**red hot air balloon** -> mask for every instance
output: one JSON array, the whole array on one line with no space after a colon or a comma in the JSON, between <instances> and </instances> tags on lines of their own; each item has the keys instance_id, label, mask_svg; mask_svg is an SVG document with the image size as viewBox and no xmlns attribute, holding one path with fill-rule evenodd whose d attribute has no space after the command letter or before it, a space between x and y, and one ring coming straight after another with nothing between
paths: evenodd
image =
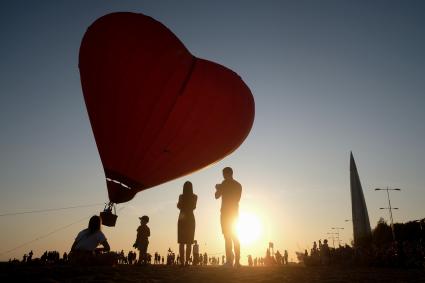
<instances>
[{"instance_id":1,"label":"red hot air balloon","mask_svg":"<svg viewBox=\"0 0 425 283\"><path fill-rule=\"evenodd\" d=\"M79 66L83 93L92 128L106 177L109 198L111 202L118 203L129 201L138 192L188 174L220 160L238 148L247 136L252 126L254 118L254 101L250 90L236 73L218 64L193 56L173 33L161 23L143 14L121 12L106 15L95 21L87 30L81 44L79 56Z\"/></svg>"}]
</instances>

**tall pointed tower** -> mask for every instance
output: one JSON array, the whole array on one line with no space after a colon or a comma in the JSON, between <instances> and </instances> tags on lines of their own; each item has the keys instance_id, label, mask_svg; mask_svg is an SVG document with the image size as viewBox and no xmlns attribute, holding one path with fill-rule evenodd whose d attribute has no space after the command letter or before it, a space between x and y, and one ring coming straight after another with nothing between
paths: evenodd
<instances>
[{"instance_id":1,"label":"tall pointed tower","mask_svg":"<svg viewBox=\"0 0 425 283\"><path fill-rule=\"evenodd\" d=\"M357 169L352 152L350 152L350 180L352 211L352 217L354 240L354 245L357 246L359 245L361 240L367 238L371 236L371 230L367 208L365 201L361 184Z\"/></svg>"}]
</instances>

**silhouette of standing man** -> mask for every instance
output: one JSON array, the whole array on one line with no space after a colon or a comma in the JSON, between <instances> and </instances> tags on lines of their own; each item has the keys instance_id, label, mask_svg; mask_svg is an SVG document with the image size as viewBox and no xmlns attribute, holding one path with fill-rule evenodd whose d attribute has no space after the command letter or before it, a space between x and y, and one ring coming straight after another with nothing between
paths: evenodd
<instances>
[{"instance_id":1,"label":"silhouette of standing man","mask_svg":"<svg viewBox=\"0 0 425 283\"><path fill-rule=\"evenodd\" d=\"M233 261L235 261L235 267L240 267L240 242L234 230L234 225L238 219L239 207L239 203L242 191L242 187L240 183L233 179L233 170L229 167L223 168L223 175L224 179L222 183L216 185L215 199L222 198L221 211L221 222L222 232L225 240L226 258L226 266L231 267L233 266ZM234 246L234 254L232 252Z\"/></svg>"}]
</instances>

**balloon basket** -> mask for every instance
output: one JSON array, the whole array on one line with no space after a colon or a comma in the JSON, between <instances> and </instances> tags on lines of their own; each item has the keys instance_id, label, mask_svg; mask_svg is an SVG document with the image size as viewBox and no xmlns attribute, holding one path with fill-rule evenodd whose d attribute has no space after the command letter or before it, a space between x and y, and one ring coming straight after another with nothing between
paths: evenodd
<instances>
[{"instance_id":1,"label":"balloon basket","mask_svg":"<svg viewBox=\"0 0 425 283\"><path fill-rule=\"evenodd\" d=\"M108 203L110 204L106 204L104 211L100 212L100 216L102 220L102 224L109 227L115 227L117 218L115 206L113 203ZM112 208L114 211L114 213L112 213Z\"/></svg>"}]
</instances>

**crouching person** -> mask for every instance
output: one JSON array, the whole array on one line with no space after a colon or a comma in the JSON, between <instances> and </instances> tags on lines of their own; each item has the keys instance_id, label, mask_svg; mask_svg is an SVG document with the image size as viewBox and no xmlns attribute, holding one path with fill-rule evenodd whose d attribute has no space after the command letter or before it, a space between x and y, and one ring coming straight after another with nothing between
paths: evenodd
<instances>
[{"instance_id":1,"label":"crouching person","mask_svg":"<svg viewBox=\"0 0 425 283\"><path fill-rule=\"evenodd\" d=\"M89 224L87 228L79 232L71 248L69 256L70 261L75 264L94 265L113 265L115 261L112 256L105 252L110 252L110 247L105 236L101 230L101 218L96 215L90 218ZM98 248L101 244L102 248Z\"/></svg>"}]
</instances>

